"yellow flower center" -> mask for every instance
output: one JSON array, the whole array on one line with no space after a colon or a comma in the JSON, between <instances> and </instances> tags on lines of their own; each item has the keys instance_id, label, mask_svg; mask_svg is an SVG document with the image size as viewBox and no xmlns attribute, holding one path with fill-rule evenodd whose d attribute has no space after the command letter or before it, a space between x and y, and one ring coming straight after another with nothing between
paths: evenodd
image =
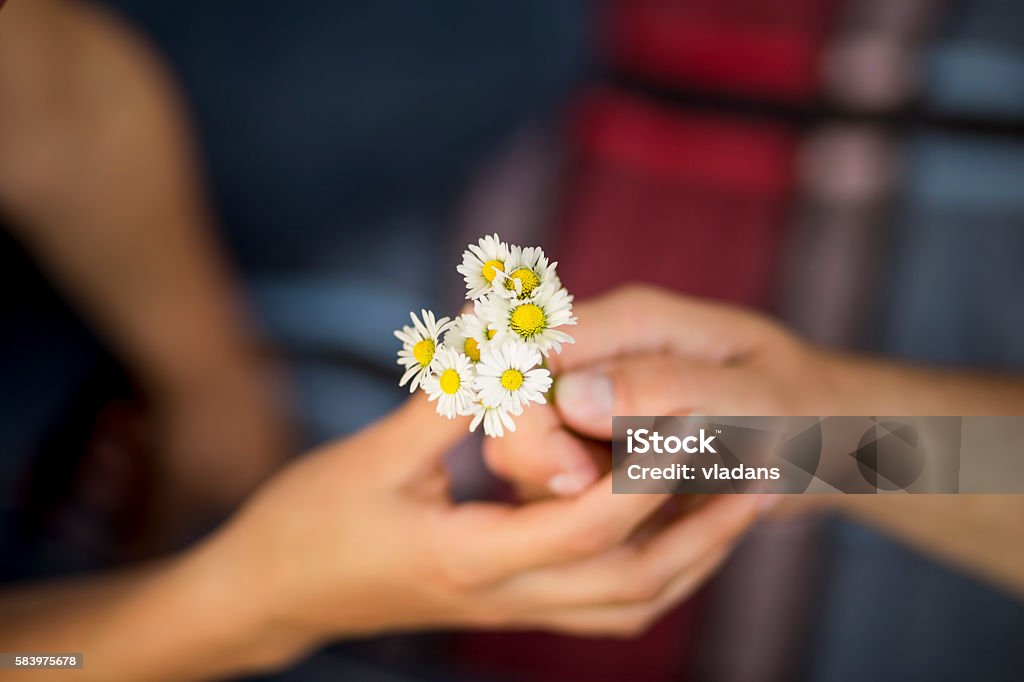
<instances>
[{"instance_id":1,"label":"yellow flower center","mask_svg":"<svg viewBox=\"0 0 1024 682\"><path fill-rule=\"evenodd\" d=\"M515 369L508 369L501 375L500 382L503 387L509 390L514 391L518 389L522 386L524 379L522 372Z\"/></svg>"},{"instance_id":2,"label":"yellow flower center","mask_svg":"<svg viewBox=\"0 0 1024 682\"><path fill-rule=\"evenodd\" d=\"M516 306L510 317L510 325L511 329L524 339L528 339L544 330L546 323L546 318L542 309L538 306L531 303Z\"/></svg>"},{"instance_id":3,"label":"yellow flower center","mask_svg":"<svg viewBox=\"0 0 1024 682\"><path fill-rule=\"evenodd\" d=\"M493 339L497 332L497 330L492 329L488 329L486 333L489 340Z\"/></svg>"},{"instance_id":4,"label":"yellow flower center","mask_svg":"<svg viewBox=\"0 0 1024 682\"><path fill-rule=\"evenodd\" d=\"M482 265L482 275L488 282L492 282L496 275L497 270L498 271L504 272L504 263L497 260L489 260Z\"/></svg>"},{"instance_id":5,"label":"yellow flower center","mask_svg":"<svg viewBox=\"0 0 1024 682\"><path fill-rule=\"evenodd\" d=\"M530 294L540 283L540 278L536 273L527 268L519 268L511 273L508 279L505 280L504 285L509 290L515 290L515 280L519 280L522 288L520 297L524 297Z\"/></svg>"},{"instance_id":6,"label":"yellow flower center","mask_svg":"<svg viewBox=\"0 0 1024 682\"><path fill-rule=\"evenodd\" d=\"M421 366L425 367L429 365L433 358L435 347L435 342L431 339L423 339L414 345L412 350L414 358L419 362Z\"/></svg>"},{"instance_id":7,"label":"yellow flower center","mask_svg":"<svg viewBox=\"0 0 1024 682\"><path fill-rule=\"evenodd\" d=\"M472 361L477 362L480 360L480 351L478 343L474 338L466 338L464 345L464 352Z\"/></svg>"},{"instance_id":8,"label":"yellow flower center","mask_svg":"<svg viewBox=\"0 0 1024 682\"><path fill-rule=\"evenodd\" d=\"M457 371L449 368L443 371L439 379L440 388L445 393L451 395L455 394L458 390L461 384L461 380Z\"/></svg>"}]
</instances>

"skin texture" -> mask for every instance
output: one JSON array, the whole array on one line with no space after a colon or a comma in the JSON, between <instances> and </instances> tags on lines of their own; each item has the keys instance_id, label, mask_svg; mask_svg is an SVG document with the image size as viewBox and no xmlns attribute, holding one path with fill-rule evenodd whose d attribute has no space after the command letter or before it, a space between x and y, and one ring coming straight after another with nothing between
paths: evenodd
<instances>
[{"instance_id":1,"label":"skin texture","mask_svg":"<svg viewBox=\"0 0 1024 682\"><path fill-rule=\"evenodd\" d=\"M249 325L229 267L213 237L187 124L170 78L144 44L112 18L83 3L48 0L12 0L0 16L0 209L7 224L49 277L131 371L153 409L149 432L161 508L221 512L231 508L279 463L287 451L288 436L274 367Z\"/></svg>"},{"instance_id":2,"label":"skin texture","mask_svg":"<svg viewBox=\"0 0 1024 682\"><path fill-rule=\"evenodd\" d=\"M443 420L421 394L399 410L354 437L309 454L269 481L224 528L190 552L149 566L83 580L22 587L0 594L0 649L84 651L89 658L82 679L109 680L194 679L281 666L329 639L390 631L444 627L540 629L590 636L634 636L701 584L762 510L762 496L719 497L651 529L647 521L667 501L663 495L611 496L608 476L577 497L543 500L519 506L482 502L455 504L449 496L441 457L467 431L466 419Z\"/></svg>"},{"instance_id":3,"label":"skin texture","mask_svg":"<svg viewBox=\"0 0 1024 682\"><path fill-rule=\"evenodd\" d=\"M556 379L556 407L542 406L527 411L517 421L517 431L501 440L488 442L486 453L491 467L533 493L572 495L586 489L601 471L588 439L609 439L612 415L700 414L711 415L1024 415L1024 382L1016 378L987 374L930 369L834 352L807 344L767 317L726 305L693 299L648 287L626 287L577 306L579 324L573 331L577 342L549 360ZM1024 518L1024 495L903 496L790 496L776 513L787 514L833 509L849 513L889 531L917 547L1020 594L1024 594L1024 555L1018 530Z\"/></svg>"}]
</instances>

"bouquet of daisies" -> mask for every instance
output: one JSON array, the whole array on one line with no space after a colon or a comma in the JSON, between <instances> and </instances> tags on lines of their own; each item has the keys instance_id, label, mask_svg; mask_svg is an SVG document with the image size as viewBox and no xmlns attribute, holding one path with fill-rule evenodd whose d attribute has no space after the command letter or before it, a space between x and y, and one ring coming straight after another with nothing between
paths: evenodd
<instances>
[{"instance_id":1,"label":"bouquet of daisies","mask_svg":"<svg viewBox=\"0 0 1024 682\"><path fill-rule=\"evenodd\" d=\"M469 431L473 431L482 423L487 436L502 437L505 429L515 431L514 417L532 402L544 404L553 380L543 361L553 351L559 354L563 343L573 343L573 337L558 328L576 324L572 311L572 299L556 274L557 263L550 263L541 248L507 245L495 234L468 246L458 270L464 277L473 310L454 319L436 318L432 312L421 309L421 318L410 312L413 324L394 333L404 346L398 353L398 363L406 368L399 385L409 384L411 393L421 387L436 404L438 413L451 419L458 415L472 415Z\"/></svg>"}]
</instances>

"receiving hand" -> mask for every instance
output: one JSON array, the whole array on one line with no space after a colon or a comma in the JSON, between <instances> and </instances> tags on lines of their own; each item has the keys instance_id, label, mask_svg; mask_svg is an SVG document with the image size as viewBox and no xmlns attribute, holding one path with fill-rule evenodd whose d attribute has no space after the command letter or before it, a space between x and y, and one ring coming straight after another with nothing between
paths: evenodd
<instances>
[{"instance_id":1,"label":"receiving hand","mask_svg":"<svg viewBox=\"0 0 1024 682\"><path fill-rule=\"evenodd\" d=\"M556 377L554 405L536 406L517 419L518 430L502 439L489 439L485 451L490 468L527 490L569 495L580 493L599 477L603 463L587 439L610 440L613 415L795 415L840 414L846 407L834 389L838 365L827 354L803 342L766 317L722 304L697 300L650 287L629 286L576 306L579 324L573 331L577 342L547 360Z\"/></svg>"}]
</instances>

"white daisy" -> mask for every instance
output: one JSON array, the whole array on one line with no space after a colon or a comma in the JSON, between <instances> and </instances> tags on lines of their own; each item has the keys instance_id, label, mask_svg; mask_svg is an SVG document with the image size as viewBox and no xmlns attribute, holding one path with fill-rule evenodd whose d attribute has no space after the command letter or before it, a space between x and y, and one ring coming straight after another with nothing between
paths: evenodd
<instances>
[{"instance_id":1,"label":"white daisy","mask_svg":"<svg viewBox=\"0 0 1024 682\"><path fill-rule=\"evenodd\" d=\"M422 323L414 313L410 313L413 324L393 333L403 344L403 348L398 353L397 363L407 368L398 385L403 387L411 378L410 393L414 392L429 371L437 348L440 344L440 337L451 324L447 316L436 321L433 312L421 309Z\"/></svg>"},{"instance_id":2,"label":"white daisy","mask_svg":"<svg viewBox=\"0 0 1024 682\"><path fill-rule=\"evenodd\" d=\"M484 433L490 437L503 437L505 428L511 432L515 431L515 424L511 415L518 416L523 412L520 406L515 412L501 408L486 407L478 400L471 405L471 413L473 417L469 429L472 433L482 422L484 429Z\"/></svg>"},{"instance_id":3,"label":"white daisy","mask_svg":"<svg viewBox=\"0 0 1024 682\"><path fill-rule=\"evenodd\" d=\"M484 300L480 312L491 329L496 329L494 344L500 344L509 338L522 340L535 345L546 357L553 347L556 353L561 353L561 344L574 342L572 336L556 328L576 324L576 319L572 314L573 297L562 287L556 287L553 282L544 284L537 289L532 298L524 300L508 299L493 295Z\"/></svg>"},{"instance_id":4,"label":"white daisy","mask_svg":"<svg viewBox=\"0 0 1024 682\"><path fill-rule=\"evenodd\" d=\"M507 298L529 299L545 284L551 283L557 288L562 285L556 273L557 263L550 263L540 247L530 247L524 248L514 245L510 249L509 257L506 262L505 272L499 273L492 283L492 289L500 295Z\"/></svg>"},{"instance_id":5,"label":"white daisy","mask_svg":"<svg viewBox=\"0 0 1024 682\"><path fill-rule=\"evenodd\" d=\"M505 264L510 254L509 247L496 234L482 237L476 245L470 244L464 253L462 264L456 268L463 275L467 286L467 299L477 299L490 290L492 282L500 272L504 272Z\"/></svg>"},{"instance_id":6,"label":"white daisy","mask_svg":"<svg viewBox=\"0 0 1024 682\"><path fill-rule=\"evenodd\" d=\"M481 355L481 359L476 368L475 388L479 391L479 398L484 408L500 408L517 414L528 402L547 403L544 395L551 387L552 381L549 370L537 367L542 357L536 348L523 342L513 340L500 345L492 344Z\"/></svg>"},{"instance_id":7,"label":"white daisy","mask_svg":"<svg viewBox=\"0 0 1024 682\"><path fill-rule=\"evenodd\" d=\"M475 375L472 363L466 355L446 347L442 347L436 352L431 371L423 380L423 387L429 399L438 401L437 413L452 419L457 415L471 414L472 404L477 398L473 387Z\"/></svg>"},{"instance_id":8,"label":"white daisy","mask_svg":"<svg viewBox=\"0 0 1024 682\"><path fill-rule=\"evenodd\" d=\"M480 361L480 353L487 345L496 332L487 328L487 324L477 313L472 314L464 314L454 320L445 337L445 345L460 351L469 357L474 363ZM475 307L479 312L479 302Z\"/></svg>"}]
</instances>

